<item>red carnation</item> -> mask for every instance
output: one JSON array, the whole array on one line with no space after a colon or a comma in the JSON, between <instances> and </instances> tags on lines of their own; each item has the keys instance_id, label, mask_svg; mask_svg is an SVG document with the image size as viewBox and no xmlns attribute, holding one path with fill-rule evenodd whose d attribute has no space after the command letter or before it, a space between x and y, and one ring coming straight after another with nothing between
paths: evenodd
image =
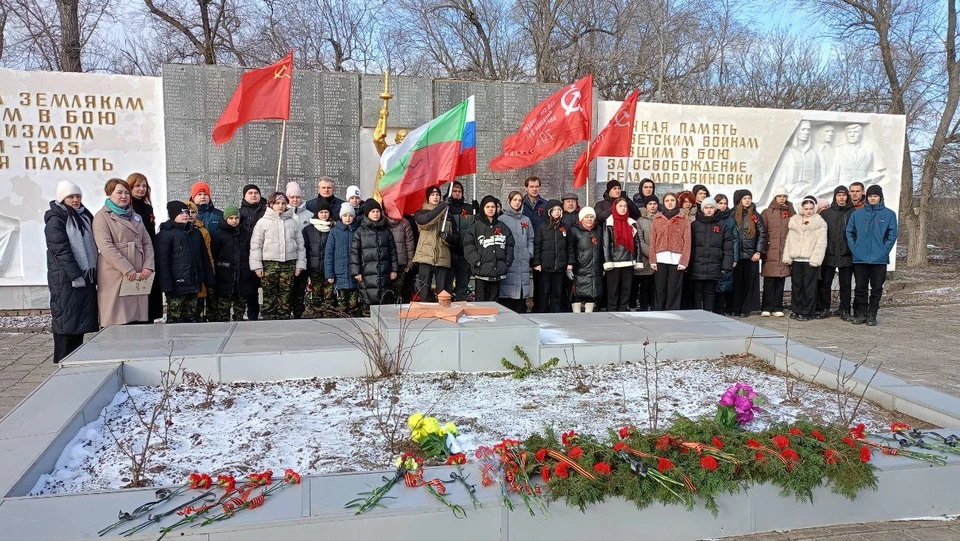
<instances>
[{"instance_id":1,"label":"red carnation","mask_svg":"<svg viewBox=\"0 0 960 541\"><path fill-rule=\"evenodd\" d=\"M834 464L838 463L840 459L840 455L834 450L830 449L826 449L824 452L826 464Z\"/></svg>"},{"instance_id":2,"label":"red carnation","mask_svg":"<svg viewBox=\"0 0 960 541\"><path fill-rule=\"evenodd\" d=\"M574 430L571 430L562 434L561 439L563 446L568 447L576 442L577 435Z\"/></svg>"},{"instance_id":3,"label":"red carnation","mask_svg":"<svg viewBox=\"0 0 960 541\"><path fill-rule=\"evenodd\" d=\"M856 426L850 429L850 435L855 439L864 439L865 426L862 422Z\"/></svg>"},{"instance_id":4,"label":"red carnation","mask_svg":"<svg viewBox=\"0 0 960 541\"><path fill-rule=\"evenodd\" d=\"M871 452L870 448L866 446L861 446L859 453L861 462L866 463L870 461L871 456Z\"/></svg>"},{"instance_id":5,"label":"red carnation","mask_svg":"<svg viewBox=\"0 0 960 541\"><path fill-rule=\"evenodd\" d=\"M663 451L669 449L670 445L670 439L668 435L663 435L657 439L655 445L656 449Z\"/></svg>"},{"instance_id":6,"label":"red carnation","mask_svg":"<svg viewBox=\"0 0 960 541\"><path fill-rule=\"evenodd\" d=\"M766 462L766 455L762 452L757 451L755 455L755 460L762 463Z\"/></svg>"},{"instance_id":7,"label":"red carnation","mask_svg":"<svg viewBox=\"0 0 960 541\"><path fill-rule=\"evenodd\" d=\"M856 448L856 443L850 438L846 436L842 437L842 441L852 448Z\"/></svg>"},{"instance_id":8,"label":"red carnation","mask_svg":"<svg viewBox=\"0 0 960 541\"><path fill-rule=\"evenodd\" d=\"M762 445L757 441L753 439L747 439L746 443L748 447L754 449L758 449L762 448Z\"/></svg>"},{"instance_id":9,"label":"red carnation","mask_svg":"<svg viewBox=\"0 0 960 541\"><path fill-rule=\"evenodd\" d=\"M544 462L545 459L547 454L547 449L543 448L542 448L535 452L535 457L538 462Z\"/></svg>"},{"instance_id":10,"label":"red carnation","mask_svg":"<svg viewBox=\"0 0 960 541\"><path fill-rule=\"evenodd\" d=\"M660 473L665 473L665 472L675 468L674 463L668 459L664 458L659 458L657 468Z\"/></svg>"},{"instance_id":11,"label":"red carnation","mask_svg":"<svg viewBox=\"0 0 960 541\"><path fill-rule=\"evenodd\" d=\"M541 476L544 482L545 483L549 482L551 469L547 466L545 466L541 468Z\"/></svg>"},{"instance_id":12,"label":"red carnation","mask_svg":"<svg viewBox=\"0 0 960 541\"><path fill-rule=\"evenodd\" d=\"M618 452L626 448L627 446L624 442L620 441L622 442L617 442L613 447L614 452Z\"/></svg>"},{"instance_id":13,"label":"red carnation","mask_svg":"<svg viewBox=\"0 0 960 541\"><path fill-rule=\"evenodd\" d=\"M820 441L823 442L825 441L825 437L818 431L811 431L811 436Z\"/></svg>"},{"instance_id":14,"label":"red carnation","mask_svg":"<svg viewBox=\"0 0 960 541\"><path fill-rule=\"evenodd\" d=\"M781 435L778 435L773 438L773 441L780 450L784 449L789 447L790 443L789 439L785 436Z\"/></svg>"},{"instance_id":15,"label":"red carnation","mask_svg":"<svg viewBox=\"0 0 960 541\"><path fill-rule=\"evenodd\" d=\"M210 488L213 483L212 478L207 474L205 473L200 476L200 481L196 487L202 489Z\"/></svg>"},{"instance_id":16,"label":"red carnation","mask_svg":"<svg viewBox=\"0 0 960 541\"><path fill-rule=\"evenodd\" d=\"M792 449L788 448L783 450L781 454L785 458L790 460L799 461L800 458L797 452Z\"/></svg>"},{"instance_id":17,"label":"red carnation","mask_svg":"<svg viewBox=\"0 0 960 541\"><path fill-rule=\"evenodd\" d=\"M560 462L555 466L554 470L554 474L559 477L563 478L567 478L569 475L568 471L568 467L566 463Z\"/></svg>"},{"instance_id":18,"label":"red carnation","mask_svg":"<svg viewBox=\"0 0 960 541\"><path fill-rule=\"evenodd\" d=\"M583 452L582 448L578 446L571 449L570 448L569 454L568 452L570 458L576 460L577 460L582 456Z\"/></svg>"},{"instance_id":19,"label":"red carnation","mask_svg":"<svg viewBox=\"0 0 960 541\"><path fill-rule=\"evenodd\" d=\"M197 488L198 485L201 479L201 477L199 473L196 472L189 475L187 484L189 488Z\"/></svg>"},{"instance_id":20,"label":"red carnation","mask_svg":"<svg viewBox=\"0 0 960 541\"><path fill-rule=\"evenodd\" d=\"M619 437L622 438L626 438L630 435L632 430L633 430L633 427L629 426L624 426L618 430Z\"/></svg>"},{"instance_id":21,"label":"red carnation","mask_svg":"<svg viewBox=\"0 0 960 541\"><path fill-rule=\"evenodd\" d=\"M803 436L803 432L799 429L795 427L790 429L790 434L794 436Z\"/></svg>"},{"instance_id":22,"label":"red carnation","mask_svg":"<svg viewBox=\"0 0 960 541\"><path fill-rule=\"evenodd\" d=\"M724 443L718 437L714 436L713 438L712 436L712 442L715 447L719 449L723 449L724 447Z\"/></svg>"},{"instance_id":23,"label":"red carnation","mask_svg":"<svg viewBox=\"0 0 960 541\"><path fill-rule=\"evenodd\" d=\"M464 453L457 453L450 455L445 463L447 465L461 465L466 463L466 458Z\"/></svg>"},{"instance_id":24,"label":"red carnation","mask_svg":"<svg viewBox=\"0 0 960 541\"><path fill-rule=\"evenodd\" d=\"M611 475L612 471L610 466L606 462L602 462L595 464L593 470L597 473L604 475Z\"/></svg>"},{"instance_id":25,"label":"red carnation","mask_svg":"<svg viewBox=\"0 0 960 541\"><path fill-rule=\"evenodd\" d=\"M891 424L891 432L898 432L910 430L911 427L908 424L900 422Z\"/></svg>"},{"instance_id":26,"label":"red carnation","mask_svg":"<svg viewBox=\"0 0 960 541\"><path fill-rule=\"evenodd\" d=\"M718 461L712 456L707 455L701 457L700 462L703 468L709 471L713 471L717 469L718 465Z\"/></svg>"}]
</instances>

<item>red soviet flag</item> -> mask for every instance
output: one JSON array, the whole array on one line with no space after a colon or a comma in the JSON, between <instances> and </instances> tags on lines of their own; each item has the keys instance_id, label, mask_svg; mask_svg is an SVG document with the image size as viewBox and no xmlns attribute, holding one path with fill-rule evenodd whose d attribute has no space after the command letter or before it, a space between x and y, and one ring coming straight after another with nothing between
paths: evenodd
<instances>
[{"instance_id":1,"label":"red soviet flag","mask_svg":"<svg viewBox=\"0 0 960 541\"><path fill-rule=\"evenodd\" d=\"M528 166L548 157L580 141L588 140L591 134L592 110L592 73L570 85L564 87L538 105L526 116L517 133L511 135L504 140L502 153L489 162L489 168L494 171L505 171Z\"/></svg>"},{"instance_id":2,"label":"red soviet flag","mask_svg":"<svg viewBox=\"0 0 960 541\"><path fill-rule=\"evenodd\" d=\"M590 162L598 156L627 157L631 155L632 138L638 97L638 89L635 89L626 99L608 123L578 159L574 167L574 188L580 188L586 184L589 172Z\"/></svg>"},{"instance_id":3,"label":"red soviet flag","mask_svg":"<svg viewBox=\"0 0 960 541\"><path fill-rule=\"evenodd\" d=\"M239 85L216 124L213 133L213 141L219 145L229 141L241 126L249 121L268 119L279 119L288 120L290 116L290 102L293 67L293 51L291 50L287 57L272 65L245 73L242 77Z\"/></svg>"}]
</instances>

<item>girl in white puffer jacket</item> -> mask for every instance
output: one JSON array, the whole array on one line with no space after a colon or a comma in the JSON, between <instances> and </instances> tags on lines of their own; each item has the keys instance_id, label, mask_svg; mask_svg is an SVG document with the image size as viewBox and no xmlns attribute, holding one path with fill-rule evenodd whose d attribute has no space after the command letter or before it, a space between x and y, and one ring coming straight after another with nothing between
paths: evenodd
<instances>
[{"instance_id":1,"label":"girl in white puffer jacket","mask_svg":"<svg viewBox=\"0 0 960 541\"><path fill-rule=\"evenodd\" d=\"M801 202L801 212L792 216L788 223L788 231L782 255L782 263L791 265L792 306L791 318L803 321L814 318L818 285L819 269L824 259L827 243L827 224L815 211L817 204L816 197L808 196Z\"/></svg>"},{"instance_id":2,"label":"girl in white puffer jacket","mask_svg":"<svg viewBox=\"0 0 960 541\"><path fill-rule=\"evenodd\" d=\"M262 280L264 298L261 319L291 319L294 285L294 278L306 270L306 250L300 225L294 217L293 210L287 208L288 200L282 192L276 192L270 196L264 215L255 225L252 233L249 262L251 271L255 272Z\"/></svg>"}]
</instances>

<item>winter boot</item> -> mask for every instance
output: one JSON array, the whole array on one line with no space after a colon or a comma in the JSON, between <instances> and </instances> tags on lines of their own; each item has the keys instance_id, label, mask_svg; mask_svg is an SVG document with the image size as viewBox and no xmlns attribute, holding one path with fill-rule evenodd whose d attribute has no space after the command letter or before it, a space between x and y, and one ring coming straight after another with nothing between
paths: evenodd
<instances>
[{"instance_id":1,"label":"winter boot","mask_svg":"<svg viewBox=\"0 0 960 541\"><path fill-rule=\"evenodd\" d=\"M587 313L592 313L594 310L595 303L585 303L584 306L584 311Z\"/></svg>"},{"instance_id":2,"label":"winter boot","mask_svg":"<svg viewBox=\"0 0 960 541\"><path fill-rule=\"evenodd\" d=\"M849 310L840 310L839 317L840 315L841 320L846 321L850 321L852 318Z\"/></svg>"},{"instance_id":3,"label":"winter boot","mask_svg":"<svg viewBox=\"0 0 960 541\"><path fill-rule=\"evenodd\" d=\"M571 304L571 308L573 313L581 313L581 303L577 302Z\"/></svg>"},{"instance_id":4,"label":"winter boot","mask_svg":"<svg viewBox=\"0 0 960 541\"><path fill-rule=\"evenodd\" d=\"M866 325L869 326L876 326L878 325L877 318L876 314L869 314L866 319Z\"/></svg>"},{"instance_id":5,"label":"winter boot","mask_svg":"<svg viewBox=\"0 0 960 541\"><path fill-rule=\"evenodd\" d=\"M855 313L851 319L851 323L855 325L860 325L866 323L867 319L867 316L860 313Z\"/></svg>"}]
</instances>

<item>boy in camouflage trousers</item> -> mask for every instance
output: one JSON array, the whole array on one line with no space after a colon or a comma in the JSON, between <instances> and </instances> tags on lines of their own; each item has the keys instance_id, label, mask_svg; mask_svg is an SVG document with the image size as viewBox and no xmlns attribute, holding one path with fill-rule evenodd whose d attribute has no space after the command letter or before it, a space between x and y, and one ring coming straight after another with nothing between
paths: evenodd
<instances>
[{"instance_id":1,"label":"boy in camouflage trousers","mask_svg":"<svg viewBox=\"0 0 960 541\"><path fill-rule=\"evenodd\" d=\"M328 282L324 273L324 258L326 245L333 223L330 219L329 203L320 198L314 216L302 230L307 254L307 266L311 287L311 293L308 299L304 318L315 318L332 317L335 305L334 290L334 285Z\"/></svg>"},{"instance_id":2,"label":"boy in camouflage trousers","mask_svg":"<svg viewBox=\"0 0 960 541\"><path fill-rule=\"evenodd\" d=\"M324 274L328 283L335 287L339 302L339 310L349 316L356 316L360 314L360 308L358 284L350 274L350 250L354 233L359 226L353 206L349 204L343 204L340 211L340 220L330 231L324 251Z\"/></svg>"}]
</instances>

